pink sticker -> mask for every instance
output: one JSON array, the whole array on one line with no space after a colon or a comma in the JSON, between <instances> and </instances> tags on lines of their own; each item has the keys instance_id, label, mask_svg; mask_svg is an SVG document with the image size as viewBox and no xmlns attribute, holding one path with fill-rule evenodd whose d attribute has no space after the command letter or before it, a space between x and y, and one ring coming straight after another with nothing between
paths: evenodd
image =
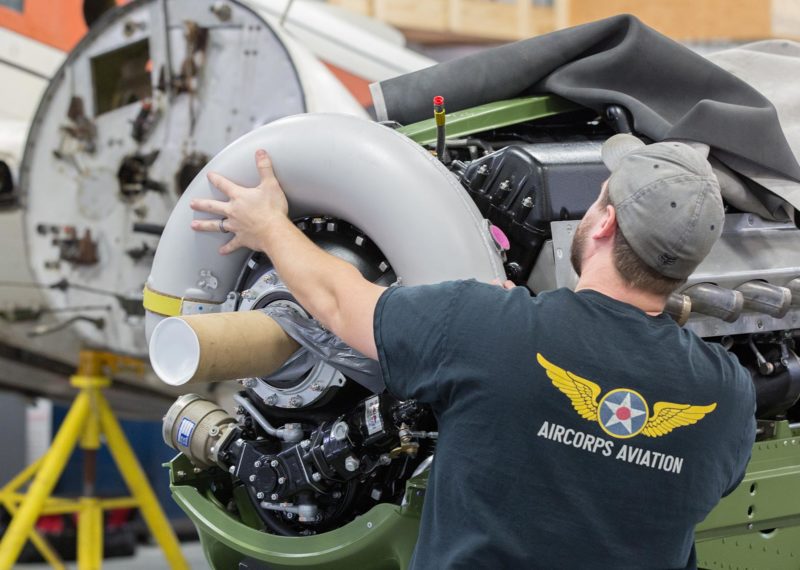
<instances>
[{"instance_id":1,"label":"pink sticker","mask_svg":"<svg viewBox=\"0 0 800 570\"><path fill-rule=\"evenodd\" d=\"M504 232L498 227L494 225L490 225L490 232L496 244L504 251L508 251L510 248L510 242L508 238Z\"/></svg>"}]
</instances>

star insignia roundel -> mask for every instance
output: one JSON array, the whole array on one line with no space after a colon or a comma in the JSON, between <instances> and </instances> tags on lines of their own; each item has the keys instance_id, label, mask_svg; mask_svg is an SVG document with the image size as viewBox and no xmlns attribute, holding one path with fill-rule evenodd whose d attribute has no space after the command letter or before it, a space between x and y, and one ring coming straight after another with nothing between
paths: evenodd
<instances>
[{"instance_id":1,"label":"star insignia roundel","mask_svg":"<svg viewBox=\"0 0 800 570\"><path fill-rule=\"evenodd\" d=\"M598 421L602 429L608 434L616 438L629 438L638 435L646 425L649 416L647 403L641 395L632 390L623 388L610 391L602 399L599 403Z\"/></svg>"},{"instance_id":2,"label":"star insignia roundel","mask_svg":"<svg viewBox=\"0 0 800 570\"><path fill-rule=\"evenodd\" d=\"M554 386L569 399L575 412L585 420L598 423L605 433L616 438L631 438L641 433L645 437L661 437L671 433L675 429L696 424L717 408L717 402L701 405L658 401L653 405L652 416L645 400L638 392L627 388L614 389L601 398L602 389L599 384L575 374L547 360L541 353L537 353L537 360Z\"/></svg>"}]
</instances>

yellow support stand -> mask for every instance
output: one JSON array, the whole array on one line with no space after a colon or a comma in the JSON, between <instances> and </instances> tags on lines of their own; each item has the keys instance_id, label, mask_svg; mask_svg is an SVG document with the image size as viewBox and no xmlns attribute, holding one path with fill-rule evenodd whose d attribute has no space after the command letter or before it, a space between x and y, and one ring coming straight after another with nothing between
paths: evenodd
<instances>
[{"instance_id":1,"label":"yellow support stand","mask_svg":"<svg viewBox=\"0 0 800 570\"><path fill-rule=\"evenodd\" d=\"M65 566L56 553L33 526L41 515L78 513L78 533L77 556L79 570L100 570L103 558L103 510L120 508L139 508L146 523L172 569L189 569L178 542L119 424L102 392L111 383L104 370L115 371L123 366L141 368L141 361L104 352L81 351L77 375L71 376L71 384L80 390L46 454L22 472L0 490L0 502L13 517L0 543L0 570L11 570L28 538L50 565L57 570L63 570ZM101 444L102 435L132 496L107 499L94 497L95 455ZM84 497L74 500L51 497L52 492L77 444L84 450ZM30 482L27 493L19 490Z\"/></svg>"}]
</instances>

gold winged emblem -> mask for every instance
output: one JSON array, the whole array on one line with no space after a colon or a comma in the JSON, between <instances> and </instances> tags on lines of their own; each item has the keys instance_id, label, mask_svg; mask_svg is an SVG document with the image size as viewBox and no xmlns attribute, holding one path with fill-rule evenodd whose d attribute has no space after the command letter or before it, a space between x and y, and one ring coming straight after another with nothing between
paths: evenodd
<instances>
[{"instance_id":1,"label":"gold winged emblem","mask_svg":"<svg viewBox=\"0 0 800 570\"><path fill-rule=\"evenodd\" d=\"M590 421L597 421L605 432L616 438L629 438L641 433L648 437L659 437L667 434L677 428L694 424L716 409L716 403L703 406L665 402L656 402L650 415L646 401L635 390L625 389L617 389L609 392L600 399L601 389L598 384L572 373L550 362L537 352L537 361L545 370L553 385L569 398L575 411L583 418ZM605 403L606 412L601 415L601 409Z\"/></svg>"}]
</instances>

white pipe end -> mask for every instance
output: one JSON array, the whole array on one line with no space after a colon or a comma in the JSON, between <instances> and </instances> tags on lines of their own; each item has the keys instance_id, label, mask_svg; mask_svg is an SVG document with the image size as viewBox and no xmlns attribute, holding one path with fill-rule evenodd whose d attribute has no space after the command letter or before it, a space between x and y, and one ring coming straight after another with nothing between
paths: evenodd
<instances>
[{"instance_id":1,"label":"white pipe end","mask_svg":"<svg viewBox=\"0 0 800 570\"><path fill-rule=\"evenodd\" d=\"M191 380L197 371L200 359L200 344L197 334L187 322L177 317L171 317L163 320L156 325L150 338L149 347L149 355L152 368L162 381L172 386L179 386L185 384Z\"/></svg>"}]
</instances>

